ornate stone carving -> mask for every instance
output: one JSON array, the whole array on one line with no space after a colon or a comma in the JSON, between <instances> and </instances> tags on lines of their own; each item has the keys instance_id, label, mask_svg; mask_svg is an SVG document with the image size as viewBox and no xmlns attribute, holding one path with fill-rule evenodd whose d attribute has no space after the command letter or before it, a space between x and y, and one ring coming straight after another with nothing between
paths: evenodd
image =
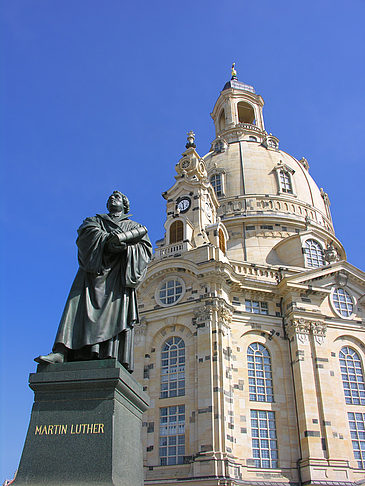
<instances>
[{"instance_id":1,"label":"ornate stone carving","mask_svg":"<svg viewBox=\"0 0 365 486\"><path fill-rule=\"evenodd\" d=\"M287 334L290 339L296 336L300 343L305 344L309 342L309 335L311 328L311 322L304 319L296 319L286 323L286 330Z\"/></svg>"},{"instance_id":2,"label":"ornate stone carving","mask_svg":"<svg viewBox=\"0 0 365 486\"><path fill-rule=\"evenodd\" d=\"M338 261L339 261L340 258L338 252L331 242L324 251L324 257L327 262L332 263Z\"/></svg>"},{"instance_id":3,"label":"ornate stone carving","mask_svg":"<svg viewBox=\"0 0 365 486\"><path fill-rule=\"evenodd\" d=\"M200 324L212 319L212 316L213 310L211 306L204 305L200 307L194 312L194 320L195 324Z\"/></svg>"},{"instance_id":4,"label":"ornate stone carving","mask_svg":"<svg viewBox=\"0 0 365 486\"><path fill-rule=\"evenodd\" d=\"M314 338L315 342L320 345L323 344L326 334L327 326L328 325L322 322L316 321L311 323L311 328Z\"/></svg>"},{"instance_id":5,"label":"ornate stone carving","mask_svg":"<svg viewBox=\"0 0 365 486\"><path fill-rule=\"evenodd\" d=\"M147 323L145 318L143 316L138 323L134 325L135 335L138 336L144 336L146 333L147 327Z\"/></svg>"},{"instance_id":6,"label":"ornate stone carving","mask_svg":"<svg viewBox=\"0 0 365 486\"><path fill-rule=\"evenodd\" d=\"M232 316L233 314L231 310L227 308L223 305L221 305L218 310L218 320L223 322L224 324L229 325L231 324L232 320Z\"/></svg>"}]
</instances>

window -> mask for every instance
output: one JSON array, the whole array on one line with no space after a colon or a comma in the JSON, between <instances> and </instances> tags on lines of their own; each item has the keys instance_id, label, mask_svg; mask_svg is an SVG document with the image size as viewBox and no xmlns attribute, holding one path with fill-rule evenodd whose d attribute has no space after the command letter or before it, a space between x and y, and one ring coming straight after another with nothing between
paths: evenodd
<instances>
[{"instance_id":1,"label":"window","mask_svg":"<svg viewBox=\"0 0 365 486\"><path fill-rule=\"evenodd\" d=\"M160 288L158 294L159 300L162 305L171 305L175 303L182 297L185 285L181 279L175 278L176 279L171 279L164 282Z\"/></svg>"},{"instance_id":2,"label":"window","mask_svg":"<svg viewBox=\"0 0 365 486\"><path fill-rule=\"evenodd\" d=\"M183 339L175 336L167 340L162 347L161 360L161 398L181 396L185 395L185 344Z\"/></svg>"},{"instance_id":3,"label":"window","mask_svg":"<svg viewBox=\"0 0 365 486\"><path fill-rule=\"evenodd\" d=\"M334 288L332 295L332 301L334 306L336 310L341 316L348 317L352 316L353 310L353 303L352 299L350 295L347 291L342 288Z\"/></svg>"},{"instance_id":4,"label":"window","mask_svg":"<svg viewBox=\"0 0 365 486\"><path fill-rule=\"evenodd\" d=\"M178 220L173 223L170 227L170 244L176 243L183 240L183 225L182 221Z\"/></svg>"},{"instance_id":5,"label":"window","mask_svg":"<svg viewBox=\"0 0 365 486\"><path fill-rule=\"evenodd\" d=\"M306 257L306 266L317 268L325 265L325 263L323 255L323 251L321 245L316 241L312 239L305 240L304 248L304 252Z\"/></svg>"},{"instance_id":6,"label":"window","mask_svg":"<svg viewBox=\"0 0 365 486\"><path fill-rule=\"evenodd\" d=\"M363 370L360 358L357 352L353 349L345 345L341 350L339 354L339 359L341 372L346 404L365 405L365 387Z\"/></svg>"},{"instance_id":7,"label":"window","mask_svg":"<svg viewBox=\"0 0 365 486\"><path fill-rule=\"evenodd\" d=\"M257 138L254 136L249 136L249 140L248 138L249 141L257 142Z\"/></svg>"},{"instance_id":8,"label":"window","mask_svg":"<svg viewBox=\"0 0 365 486\"><path fill-rule=\"evenodd\" d=\"M253 458L255 463L255 466L259 468L278 468L278 452L276 431L275 416L274 412L270 411L251 410L251 423L252 445Z\"/></svg>"},{"instance_id":9,"label":"window","mask_svg":"<svg viewBox=\"0 0 365 486\"><path fill-rule=\"evenodd\" d=\"M226 252L226 248L224 235L222 230L220 228L218 232L219 242L219 246L220 250L224 253Z\"/></svg>"},{"instance_id":10,"label":"window","mask_svg":"<svg viewBox=\"0 0 365 486\"><path fill-rule=\"evenodd\" d=\"M268 315L268 304L267 302L248 300L246 298L245 303L245 308L246 312L251 312L251 313Z\"/></svg>"},{"instance_id":11,"label":"window","mask_svg":"<svg viewBox=\"0 0 365 486\"><path fill-rule=\"evenodd\" d=\"M185 454L185 405L180 405L176 406L166 407L160 409L160 433L159 446L160 466L170 465L183 464L183 458Z\"/></svg>"},{"instance_id":12,"label":"window","mask_svg":"<svg viewBox=\"0 0 365 486\"><path fill-rule=\"evenodd\" d=\"M221 174L213 174L210 179L210 182L217 196L221 196L223 195L222 186L222 181Z\"/></svg>"},{"instance_id":13,"label":"window","mask_svg":"<svg viewBox=\"0 0 365 486\"><path fill-rule=\"evenodd\" d=\"M248 103L243 101L238 103L237 108L238 115L239 121L240 123L244 123L255 124L255 116L253 107Z\"/></svg>"},{"instance_id":14,"label":"window","mask_svg":"<svg viewBox=\"0 0 365 486\"><path fill-rule=\"evenodd\" d=\"M273 402L273 388L271 364L271 359L268 350L264 346L259 343L252 343L248 348L247 353L249 384L249 399L252 401L269 402Z\"/></svg>"},{"instance_id":15,"label":"window","mask_svg":"<svg viewBox=\"0 0 365 486\"><path fill-rule=\"evenodd\" d=\"M348 412L349 425L350 429L351 436L353 448L354 456L357 461L358 467L360 469L365 469L365 413L358 413Z\"/></svg>"},{"instance_id":16,"label":"window","mask_svg":"<svg viewBox=\"0 0 365 486\"><path fill-rule=\"evenodd\" d=\"M280 169L279 174L281 192L292 194L293 192L290 173L284 170L285 169Z\"/></svg>"}]
</instances>

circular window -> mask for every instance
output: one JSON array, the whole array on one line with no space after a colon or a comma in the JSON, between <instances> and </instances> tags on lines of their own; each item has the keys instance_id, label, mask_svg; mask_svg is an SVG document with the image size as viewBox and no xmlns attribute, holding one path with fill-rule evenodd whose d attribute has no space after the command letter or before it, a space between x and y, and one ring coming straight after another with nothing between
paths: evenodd
<instances>
[{"instance_id":1,"label":"circular window","mask_svg":"<svg viewBox=\"0 0 365 486\"><path fill-rule=\"evenodd\" d=\"M176 277L165 280L162 284L157 290L155 297L157 302L163 306L167 306L172 305L178 302L182 297L185 291L185 285L182 279Z\"/></svg>"},{"instance_id":2,"label":"circular window","mask_svg":"<svg viewBox=\"0 0 365 486\"><path fill-rule=\"evenodd\" d=\"M332 302L336 312L340 315L344 317L350 317L353 312L353 306L354 308L353 300L348 292L342 288L338 287L333 289L332 298Z\"/></svg>"}]
</instances>

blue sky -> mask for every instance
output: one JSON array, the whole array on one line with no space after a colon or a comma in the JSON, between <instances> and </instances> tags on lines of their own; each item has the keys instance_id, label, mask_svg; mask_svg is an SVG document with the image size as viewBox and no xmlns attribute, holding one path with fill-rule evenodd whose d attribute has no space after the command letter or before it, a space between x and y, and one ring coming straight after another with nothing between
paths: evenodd
<instances>
[{"instance_id":1,"label":"blue sky","mask_svg":"<svg viewBox=\"0 0 365 486\"><path fill-rule=\"evenodd\" d=\"M195 130L198 154L204 155L209 149L214 132L210 114L221 89L230 77L230 64L235 60L239 79L253 85L265 101L264 113L266 129L279 138L281 148L299 158L307 157L314 180L329 194L336 233L344 245L350 262L364 269L364 224L363 207L365 104L364 20L365 4L363 0L253 1L188 1L60 0L3 0L0 6L1 56L1 158L4 174L1 195L1 305L2 451L1 481L12 476L18 465L28 424L33 395L27 385L28 374L35 370L34 356L50 350L67 295L77 268L75 240L77 227L85 217L104 211L106 198L112 190L118 189L130 196L133 218L147 226L153 242L163 236L165 208L161 193L173 184L176 164L184 150L187 130Z\"/></svg>"}]
</instances>

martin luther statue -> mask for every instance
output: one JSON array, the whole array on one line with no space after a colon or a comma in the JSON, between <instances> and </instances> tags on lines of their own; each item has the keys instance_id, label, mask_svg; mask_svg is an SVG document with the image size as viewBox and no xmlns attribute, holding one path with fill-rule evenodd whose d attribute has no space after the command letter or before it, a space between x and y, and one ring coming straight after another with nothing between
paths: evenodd
<instances>
[{"instance_id":1,"label":"martin luther statue","mask_svg":"<svg viewBox=\"0 0 365 486\"><path fill-rule=\"evenodd\" d=\"M52 353L35 358L36 362L49 364L69 361L116 358L129 372L133 372L133 346L134 324L138 322L138 315L136 297L136 288L143 278L152 254L152 247L145 227L129 219L129 202L127 197L118 191L114 191L107 201L108 214L98 214L94 217L86 218L78 230L77 238L79 269L70 291L57 333Z\"/></svg>"}]
</instances>

